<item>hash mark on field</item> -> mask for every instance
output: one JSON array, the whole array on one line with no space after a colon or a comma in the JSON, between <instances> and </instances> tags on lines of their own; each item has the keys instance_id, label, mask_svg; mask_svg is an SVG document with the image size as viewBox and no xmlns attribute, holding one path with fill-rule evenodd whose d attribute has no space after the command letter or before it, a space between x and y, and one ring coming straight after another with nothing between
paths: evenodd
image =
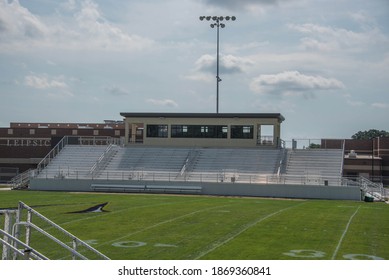
<instances>
[{"instance_id":1,"label":"hash mark on field","mask_svg":"<svg viewBox=\"0 0 389 280\"><path fill-rule=\"evenodd\" d=\"M339 241L332 257L332 260L334 260L339 250L345 236L352 221L352 220L359 210L361 206L359 206L356 210L351 216L348 222L344 231L343 232L341 237Z\"/></svg>"},{"instance_id":2,"label":"hash mark on field","mask_svg":"<svg viewBox=\"0 0 389 280\"><path fill-rule=\"evenodd\" d=\"M295 205L279 210L259 219L254 221L254 222L248 224L242 229L225 240L221 242L216 242L216 244L209 249L200 253L195 259L197 260L220 247L224 245L234 239L241 234L250 228L260 223L265 220L274 216L289 209L299 206L306 203L300 203L302 204Z\"/></svg>"}]
</instances>

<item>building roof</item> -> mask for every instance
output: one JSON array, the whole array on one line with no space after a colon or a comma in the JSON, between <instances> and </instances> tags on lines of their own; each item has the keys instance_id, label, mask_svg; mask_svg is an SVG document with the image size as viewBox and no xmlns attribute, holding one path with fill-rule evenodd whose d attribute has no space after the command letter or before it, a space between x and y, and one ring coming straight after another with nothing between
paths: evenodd
<instances>
[{"instance_id":1,"label":"building roof","mask_svg":"<svg viewBox=\"0 0 389 280\"><path fill-rule=\"evenodd\" d=\"M280 123L286 119L279 113L161 113L149 113L139 112L135 113L131 112L124 112L119 114L126 118L184 118L267 118L278 119Z\"/></svg>"}]
</instances>

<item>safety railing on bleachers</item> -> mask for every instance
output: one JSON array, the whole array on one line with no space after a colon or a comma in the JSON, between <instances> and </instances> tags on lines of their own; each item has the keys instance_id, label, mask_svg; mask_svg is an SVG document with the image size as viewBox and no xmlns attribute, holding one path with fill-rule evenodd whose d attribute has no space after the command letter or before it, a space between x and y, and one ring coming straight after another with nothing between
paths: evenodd
<instances>
[{"instance_id":1,"label":"safety railing on bleachers","mask_svg":"<svg viewBox=\"0 0 389 280\"><path fill-rule=\"evenodd\" d=\"M208 172L187 172L186 176L181 176L180 171L175 172L159 171L151 171L139 169L135 170L118 171L110 170L108 171L104 170L96 174L90 174L89 170L78 169L71 172L62 173L63 177L59 177L57 171L45 172L41 179L81 179L100 180L113 181L117 180L124 181L136 181L140 182L145 181L184 182L202 182L225 183L260 184L291 184L312 185L335 186L360 186L361 182L338 176L323 176L319 174L293 175L288 175L248 173L242 173L235 170L224 170Z\"/></svg>"},{"instance_id":2,"label":"safety railing on bleachers","mask_svg":"<svg viewBox=\"0 0 389 280\"><path fill-rule=\"evenodd\" d=\"M108 257L56 224L38 212L22 202L19 202L17 210L5 209L7 210L0 210L0 214L4 214L4 230L0 229L0 243L2 243L1 252L2 260L19 259L36 259L41 260L50 259L100 259L105 260L109 259Z\"/></svg>"},{"instance_id":3,"label":"safety railing on bleachers","mask_svg":"<svg viewBox=\"0 0 389 280\"><path fill-rule=\"evenodd\" d=\"M19 174L13 178L11 179L10 183L12 187L12 189L22 189L27 187L30 180L30 178L34 177L35 173L35 170L33 169L28 169L28 170L24 172Z\"/></svg>"},{"instance_id":4,"label":"safety railing on bleachers","mask_svg":"<svg viewBox=\"0 0 389 280\"><path fill-rule=\"evenodd\" d=\"M91 137L71 136L64 136L50 152L38 163L37 168L35 175L39 175L45 167L49 165L56 156L68 145L94 145L92 146L101 145L107 145L118 144L120 141L120 139L110 137L98 136Z\"/></svg>"},{"instance_id":5,"label":"safety railing on bleachers","mask_svg":"<svg viewBox=\"0 0 389 280\"><path fill-rule=\"evenodd\" d=\"M93 177L97 175L107 163L113 154L113 150L112 149L113 145L111 144L107 146L107 147L100 157L99 158L91 168L89 172Z\"/></svg>"}]
</instances>

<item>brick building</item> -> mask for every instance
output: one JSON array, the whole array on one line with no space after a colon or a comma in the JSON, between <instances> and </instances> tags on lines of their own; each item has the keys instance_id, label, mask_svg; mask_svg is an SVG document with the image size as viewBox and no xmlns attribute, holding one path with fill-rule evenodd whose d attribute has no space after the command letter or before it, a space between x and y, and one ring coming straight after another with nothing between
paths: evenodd
<instances>
[{"instance_id":1,"label":"brick building","mask_svg":"<svg viewBox=\"0 0 389 280\"><path fill-rule=\"evenodd\" d=\"M327 148L337 148L344 142L344 151L345 149L344 159L343 176L364 176L372 179L375 181L384 182L385 185L389 185L389 137L380 137L378 138L363 140L347 139L343 140L335 139L323 139L321 146Z\"/></svg>"},{"instance_id":2,"label":"brick building","mask_svg":"<svg viewBox=\"0 0 389 280\"><path fill-rule=\"evenodd\" d=\"M103 123L11 123L9 127L5 128L0 128L0 182L6 182L15 175L31 168L35 168L42 158L44 158L50 151L60 140L64 136L74 136L93 137L102 139L109 137L119 138L124 137L124 124L120 121L106 121Z\"/></svg>"}]
</instances>

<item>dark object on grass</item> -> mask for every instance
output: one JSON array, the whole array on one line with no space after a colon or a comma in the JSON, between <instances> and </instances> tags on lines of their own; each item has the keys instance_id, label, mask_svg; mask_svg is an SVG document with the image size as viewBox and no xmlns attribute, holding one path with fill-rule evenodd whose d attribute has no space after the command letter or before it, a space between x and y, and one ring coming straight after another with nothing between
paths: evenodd
<instances>
[{"instance_id":1,"label":"dark object on grass","mask_svg":"<svg viewBox=\"0 0 389 280\"><path fill-rule=\"evenodd\" d=\"M69 212L70 213L83 213L100 212L109 212L103 209L108 203L108 202L105 203L96 205L87 209L79 211Z\"/></svg>"}]
</instances>

